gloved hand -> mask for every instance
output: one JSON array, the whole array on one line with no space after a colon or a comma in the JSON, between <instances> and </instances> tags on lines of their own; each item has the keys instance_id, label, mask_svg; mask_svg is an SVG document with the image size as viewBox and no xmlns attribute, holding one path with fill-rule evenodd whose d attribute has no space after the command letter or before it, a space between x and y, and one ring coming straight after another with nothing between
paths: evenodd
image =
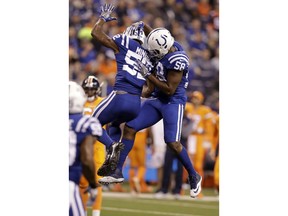
<instances>
[{"instance_id":1,"label":"gloved hand","mask_svg":"<svg viewBox=\"0 0 288 216\"><path fill-rule=\"evenodd\" d=\"M94 202L97 196L98 192L97 187L93 188L91 186L87 186L89 187L84 191L84 193L88 193L89 195L90 200L93 202Z\"/></svg>"},{"instance_id":2,"label":"gloved hand","mask_svg":"<svg viewBox=\"0 0 288 216\"><path fill-rule=\"evenodd\" d=\"M149 76L150 74L151 76L152 67L153 67L152 63L148 60L146 58L145 62L146 60L145 64L141 61L137 59L136 62L136 64L134 64L134 68L135 67L137 71L139 71L141 75L145 78Z\"/></svg>"},{"instance_id":3,"label":"gloved hand","mask_svg":"<svg viewBox=\"0 0 288 216\"><path fill-rule=\"evenodd\" d=\"M101 18L106 22L108 22L113 20L117 20L117 18L115 17L110 17L111 13L114 11L115 7L114 5L110 4L106 4L103 6L101 6L101 11L100 18Z\"/></svg>"},{"instance_id":4,"label":"gloved hand","mask_svg":"<svg viewBox=\"0 0 288 216\"><path fill-rule=\"evenodd\" d=\"M137 27L135 28L142 29L142 31L144 27L144 23L141 21L135 23L133 23L132 26Z\"/></svg>"}]
</instances>

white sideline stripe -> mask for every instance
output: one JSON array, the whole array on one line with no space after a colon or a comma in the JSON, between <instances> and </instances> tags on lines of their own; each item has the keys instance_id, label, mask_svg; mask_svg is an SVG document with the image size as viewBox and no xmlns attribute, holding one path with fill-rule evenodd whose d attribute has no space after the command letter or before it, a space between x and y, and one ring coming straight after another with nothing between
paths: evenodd
<instances>
[{"instance_id":1,"label":"white sideline stripe","mask_svg":"<svg viewBox=\"0 0 288 216\"><path fill-rule=\"evenodd\" d=\"M181 216L200 216L202 215L189 214L173 213L166 212L150 211L142 210L128 209L120 208L106 207L102 207L103 210L118 211L124 212L128 212L143 213L143 212L149 214L160 215L164 215Z\"/></svg>"},{"instance_id":2,"label":"white sideline stripe","mask_svg":"<svg viewBox=\"0 0 288 216\"><path fill-rule=\"evenodd\" d=\"M192 202L194 201L191 201L191 203L181 203L177 202L175 203L171 203L167 204L170 206L185 207L194 207L206 209L219 209L219 207L218 206L214 206L203 204L197 204ZM134 200L130 202L135 202L139 203L150 204L165 205L166 207L167 203L157 201L157 199L152 201L148 200L142 200L132 199ZM112 197L112 200L118 200L117 198L113 199Z\"/></svg>"}]
</instances>

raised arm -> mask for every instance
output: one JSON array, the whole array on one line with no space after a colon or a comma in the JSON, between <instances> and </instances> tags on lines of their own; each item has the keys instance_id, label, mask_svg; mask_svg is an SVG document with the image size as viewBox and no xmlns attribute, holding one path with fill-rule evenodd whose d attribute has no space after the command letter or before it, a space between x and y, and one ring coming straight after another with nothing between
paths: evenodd
<instances>
[{"instance_id":1,"label":"raised arm","mask_svg":"<svg viewBox=\"0 0 288 216\"><path fill-rule=\"evenodd\" d=\"M105 23L114 20L118 19L114 17L110 17L111 13L114 11L115 7L111 4L105 4L105 5L101 7L101 13L100 17L96 22L91 32L92 37L103 45L109 48L113 49L114 52L117 53L119 52L119 49L116 43L107 35L103 32L102 28L104 24Z\"/></svg>"}]
</instances>

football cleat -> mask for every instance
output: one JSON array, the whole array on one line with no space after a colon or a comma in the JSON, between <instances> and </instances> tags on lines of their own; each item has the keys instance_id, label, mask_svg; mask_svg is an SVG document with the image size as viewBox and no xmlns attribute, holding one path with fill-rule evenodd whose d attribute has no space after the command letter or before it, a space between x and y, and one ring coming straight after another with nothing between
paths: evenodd
<instances>
[{"instance_id":1,"label":"football cleat","mask_svg":"<svg viewBox=\"0 0 288 216\"><path fill-rule=\"evenodd\" d=\"M122 183L124 180L124 178L121 170L120 169L116 169L114 173L112 175L103 177L98 180L99 183L105 185L117 183Z\"/></svg>"},{"instance_id":2,"label":"football cleat","mask_svg":"<svg viewBox=\"0 0 288 216\"><path fill-rule=\"evenodd\" d=\"M196 172L196 176L189 176L189 179L190 189L191 187L190 191L190 195L192 198L196 198L199 194L201 191L201 187L202 177L197 173Z\"/></svg>"},{"instance_id":3,"label":"football cleat","mask_svg":"<svg viewBox=\"0 0 288 216\"><path fill-rule=\"evenodd\" d=\"M114 172L116 170L118 161L119 161L120 153L124 148L124 144L120 142L114 142L110 147L105 160L103 164L99 169L97 173L100 176L107 176Z\"/></svg>"}]
</instances>

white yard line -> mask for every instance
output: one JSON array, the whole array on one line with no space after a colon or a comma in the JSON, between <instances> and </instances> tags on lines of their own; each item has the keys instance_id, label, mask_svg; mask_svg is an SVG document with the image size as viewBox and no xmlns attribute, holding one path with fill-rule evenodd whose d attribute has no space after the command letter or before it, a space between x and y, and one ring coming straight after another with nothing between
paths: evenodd
<instances>
[{"instance_id":1,"label":"white yard line","mask_svg":"<svg viewBox=\"0 0 288 216\"><path fill-rule=\"evenodd\" d=\"M115 211L120 212L118 211L123 212L128 212L141 213L157 215L163 215L180 216L200 216L202 215L189 214L173 213L166 212L152 211L143 210L129 209L122 208L106 207L102 207L103 210Z\"/></svg>"}]
</instances>

